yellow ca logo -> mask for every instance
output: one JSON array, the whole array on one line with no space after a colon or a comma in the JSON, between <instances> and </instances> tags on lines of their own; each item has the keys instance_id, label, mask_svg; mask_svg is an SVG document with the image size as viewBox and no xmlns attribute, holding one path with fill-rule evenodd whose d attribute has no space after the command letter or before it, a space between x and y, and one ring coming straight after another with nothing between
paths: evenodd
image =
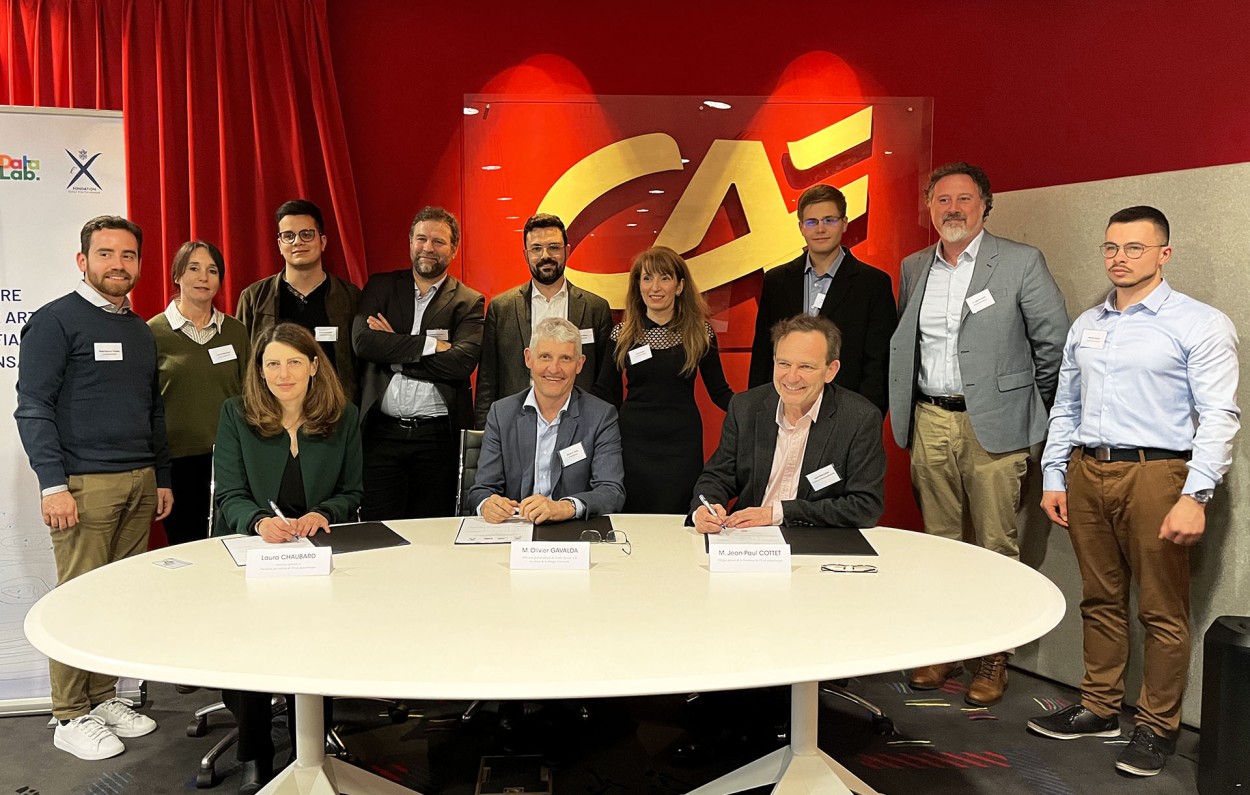
<instances>
[{"instance_id":1,"label":"yellow ca logo","mask_svg":"<svg viewBox=\"0 0 1250 795\"><path fill-rule=\"evenodd\" d=\"M681 252L695 248L702 241L730 185L736 187L750 232L687 261L704 291L730 282L763 266L766 270L795 258L804 246L794 212L789 212L761 141L715 139L654 242ZM627 182L651 174L684 169L676 139L665 133L648 133L613 143L585 157L559 178L539 204L538 212L555 214L570 225L597 198ZM872 122L871 106L787 146L794 167L805 171L871 138ZM628 273L588 273L568 269L569 275L578 285L605 298L613 309L623 308L628 282ZM867 175L840 187L846 197L848 221L860 217L867 207L868 179Z\"/></svg>"}]
</instances>

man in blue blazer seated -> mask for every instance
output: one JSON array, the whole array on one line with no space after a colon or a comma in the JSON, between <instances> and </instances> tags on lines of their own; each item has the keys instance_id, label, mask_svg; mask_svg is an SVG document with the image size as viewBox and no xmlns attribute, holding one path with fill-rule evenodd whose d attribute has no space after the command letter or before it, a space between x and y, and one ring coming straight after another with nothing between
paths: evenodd
<instances>
[{"instance_id":1,"label":"man in blue blazer seated","mask_svg":"<svg viewBox=\"0 0 1250 795\"><path fill-rule=\"evenodd\" d=\"M773 382L734 396L723 425L720 444L707 463L695 487L688 523L701 533L717 533L723 529L772 525L854 527L875 527L883 509L883 480L886 468L881 413L867 398L832 383L839 369L841 335L835 324L826 317L802 314L778 322L772 328ZM737 498L733 513L727 513L724 507Z\"/></svg>"},{"instance_id":2,"label":"man in blue blazer seated","mask_svg":"<svg viewBox=\"0 0 1250 795\"><path fill-rule=\"evenodd\" d=\"M537 524L592 517L620 511L625 501L623 463L616 408L575 387L575 379L584 364L579 328L563 318L553 317L539 322L523 355L532 379L531 388L495 402L488 413L475 483L468 496L468 505L487 521L495 524L516 516Z\"/></svg>"}]
</instances>

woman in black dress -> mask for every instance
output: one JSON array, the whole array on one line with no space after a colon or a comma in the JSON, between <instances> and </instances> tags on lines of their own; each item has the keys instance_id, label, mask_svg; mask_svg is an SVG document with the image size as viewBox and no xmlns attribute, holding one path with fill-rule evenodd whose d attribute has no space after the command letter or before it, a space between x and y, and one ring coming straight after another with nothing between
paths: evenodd
<instances>
[{"instance_id":1,"label":"woman in black dress","mask_svg":"<svg viewBox=\"0 0 1250 795\"><path fill-rule=\"evenodd\" d=\"M694 394L694 378L698 371L713 402L724 410L733 394L725 379L714 332L708 321L708 309L683 259L671 249L656 246L637 255L632 263L623 321L613 328L605 356L606 364L593 392L618 406L625 469L626 513L688 513L694 484L704 465L702 422ZM627 395L622 403L622 373L625 378Z\"/></svg>"}]
</instances>

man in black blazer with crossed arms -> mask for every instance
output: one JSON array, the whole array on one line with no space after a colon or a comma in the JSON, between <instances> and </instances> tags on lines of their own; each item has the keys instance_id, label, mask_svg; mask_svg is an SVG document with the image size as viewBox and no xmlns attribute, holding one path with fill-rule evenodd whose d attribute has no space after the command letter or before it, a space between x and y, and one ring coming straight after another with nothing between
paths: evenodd
<instances>
[{"instance_id":1,"label":"man in black blazer with crossed arms","mask_svg":"<svg viewBox=\"0 0 1250 795\"><path fill-rule=\"evenodd\" d=\"M425 207L413 218L409 238L412 267L371 276L364 289L353 324L353 347L363 366L361 414L365 486L361 517L369 521L454 515L459 430L472 426L470 377L479 360L483 332L484 297L446 273L460 242L460 226L454 215L440 207Z\"/></svg>"},{"instance_id":2,"label":"man in black blazer with crossed arms","mask_svg":"<svg viewBox=\"0 0 1250 795\"><path fill-rule=\"evenodd\" d=\"M888 406L887 377L890 339L898 322L890 277L885 272L859 261L841 242L848 225L846 199L838 188L819 183L800 195L797 213L799 228L808 246L798 258L766 272L758 308L748 382L751 388L771 381L773 361L769 332L778 321L801 314L825 317L836 323L842 335L840 365L834 383L865 396L884 415Z\"/></svg>"},{"instance_id":3,"label":"man in black blazer with crossed arms","mask_svg":"<svg viewBox=\"0 0 1250 795\"><path fill-rule=\"evenodd\" d=\"M721 441L695 485L690 522L701 533L716 533L725 528L779 525L806 525L862 528L875 526L883 510L883 480L886 468L880 412L863 397L833 383L839 370L840 332L829 319L801 314L778 323L772 331L774 354L773 382L734 396L723 424ZM724 507L737 498L733 514ZM701 495L712 505L711 511L701 503Z\"/></svg>"}]
</instances>

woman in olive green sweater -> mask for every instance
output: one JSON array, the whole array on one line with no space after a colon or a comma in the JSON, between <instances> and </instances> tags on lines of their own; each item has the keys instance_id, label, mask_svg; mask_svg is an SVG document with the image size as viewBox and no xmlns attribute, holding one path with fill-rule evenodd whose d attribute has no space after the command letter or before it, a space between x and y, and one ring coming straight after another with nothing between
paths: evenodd
<instances>
[{"instance_id":1,"label":"woman in olive green sweater","mask_svg":"<svg viewBox=\"0 0 1250 795\"><path fill-rule=\"evenodd\" d=\"M212 471L212 451L222 404L229 398L240 394L249 353L248 337L242 323L214 307L213 302L221 287L225 267L221 252L211 243L193 239L179 249L172 262L172 277L178 292L165 311L147 321L157 341L160 388L164 404L172 467L172 487L176 498L174 508L163 524L170 545L207 537L209 533L210 494Z\"/></svg>"}]
</instances>

